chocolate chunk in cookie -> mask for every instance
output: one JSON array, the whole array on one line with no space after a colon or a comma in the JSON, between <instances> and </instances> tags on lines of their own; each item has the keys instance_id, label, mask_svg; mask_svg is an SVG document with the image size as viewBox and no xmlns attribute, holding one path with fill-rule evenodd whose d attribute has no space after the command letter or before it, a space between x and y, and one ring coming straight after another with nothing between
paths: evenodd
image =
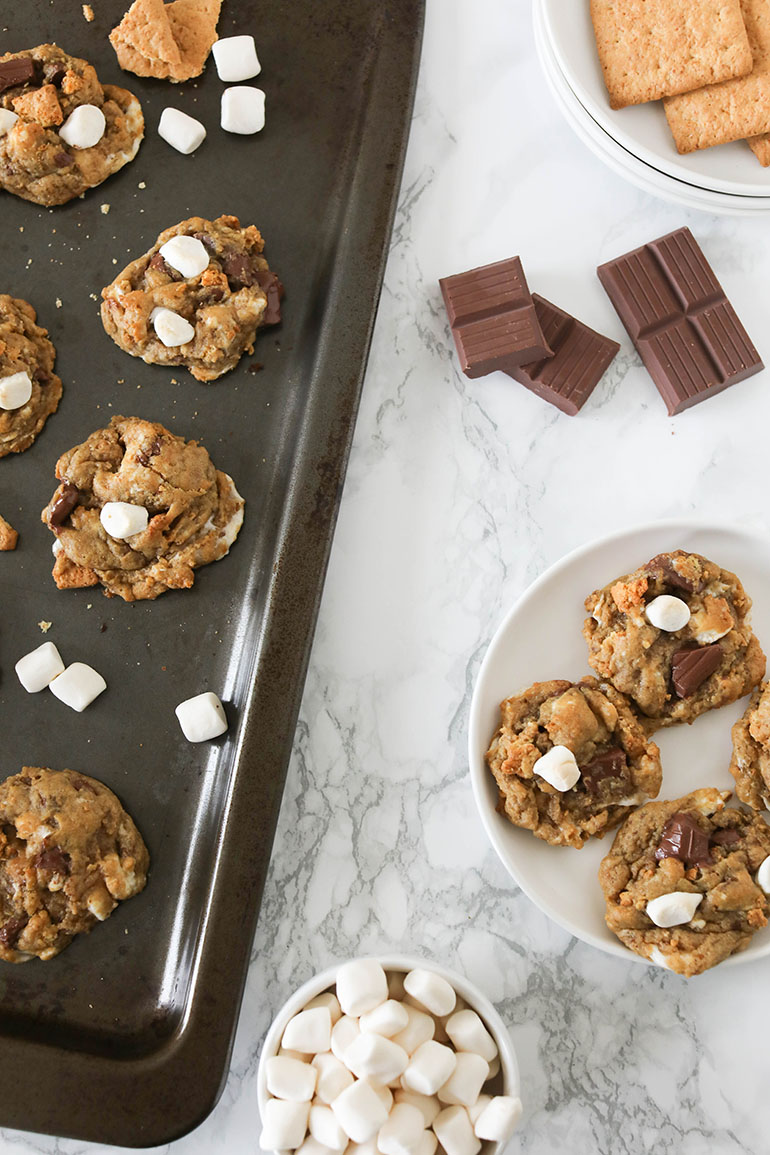
<instances>
[{"instance_id":1,"label":"chocolate chunk in cookie","mask_svg":"<svg viewBox=\"0 0 770 1155\"><path fill-rule=\"evenodd\" d=\"M102 292L102 320L107 333L125 351L149 363L185 367L200 381L213 381L233 368L245 352L251 353L258 328L279 322L283 287L262 255L264 242L256 226L241 227L237 216L222 216L213 221L194 217L163 231L149 251L126 267Z\"/></svg>"},{"instance_id":2,"label":"chocolate chunk in cookie","mask_svg":"<svg viewBox=\"0 0 770 1155\"><path fill-rule=\"evenodd\" d=\"M730 792L702 788L679 800L647 803L628 817L618 832L610 852L602 861L598 877L606 899L606 924L630 950L683 976L696 975L748 946L754 933L767 924L768 899L754 877L770 852L770 828L761 817L724 806Z\"/></svg>"},{"instance_id":3,"label":"chocolate chunk in cookie","mask_svg":"<svg viewBox=\"0 0 770 1155\"><path fill-rule=\"evenodd\" d=\"M741 801L756 810L770 809L770 683L763 683L753 693L745 713L732 727L733 753L729 769L736 782L736 794Z\"/></svg>"},{"instance_id":4,"label":"chocolate chunk in cookie","mask_svg":"<svg viewBox=\"0 0 770 1155\"><path fill-rule=\"evenodd\" d=\"M648 731L682 722L691 722L705 711L730 703L745 694L762 679L765 669L765 656L749 624L750 600L737 576L699 555L679 550L657 556L636 570L593 592L584 603L590 615L582 628L589 647L589 663L598 674L631 699L643 716Z\"/></svg>"},{"instance_id":5,"label":"chocolate chunk in cookie","mask_svg":"<svg viewBox=\"0 0 770 1155\"><path fill-rule=\"evenodd\" d=\"M36 324L36 312L28 302L0 293L0 457L28 449L42 429L48 417L56 411L62 394L62 381L53 371L56 353L45 329Z\"/></svg>"},{"instance_id":6,"label":"chocolate chunk in cookie","mask_svg":"<svg viewBox=\"0 0 770 1155\"><path fill-rule=\"evenodd\" d=\"M501 704L502 724L485 757L500 789L499 808L514 825L524 827L551 844L582 847L589 836L600 836L623 820L630 808L656 795L661 784L661 767L658 748L645 735L627 700L610 686L588 676L578 683L560 680L537 683Z\"/></svg>"},{"instance_id":7,"label":"chocolate chunk in cookie","mask_svg":"<svg viewBox=\"0 0 770 1155\"><path fill-rule=\"evenodd\" d=\"M73 771L27 767L0 785L0 960L16 963L55 957L77 934L89 932L96 923L106 920L120 901L137 895L145 886L149 861L148 852L136 826L115 795L102 782Z\"/></svg>"},{"instance_id":8,"label":"chocolate chunk in cookie","mask_svg":"<svg viewBox=\"0 0 770 1155\"><path fill-rule=\"evenodd\" d=\"M168 590L191 588L197 568L224 557L235 540L242 524L244 503L229 476L215 468L205 448L170 432L161 425L136 418L114 417L107 428L95 431L84 443L62 455L55 472L60 484L41 516L57 538L53 576L60 589L102 584L108 596L118 595L127 601L155 598ZM118 524L128 527L116 537Z\"/></svg>"}]
</instances>

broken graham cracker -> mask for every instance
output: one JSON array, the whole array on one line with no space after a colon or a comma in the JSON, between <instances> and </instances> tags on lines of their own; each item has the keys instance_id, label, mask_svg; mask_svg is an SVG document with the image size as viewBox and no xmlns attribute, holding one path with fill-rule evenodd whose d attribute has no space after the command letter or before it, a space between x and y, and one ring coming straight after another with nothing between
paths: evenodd
<instances>
[{"instance_id":1,"label":"broken graham cracker","mask_svg":"<svg viewBox=\"0 0 770 1155\"><path fill-rule=\"evenodd\" d=\"M11 551L15 549L18 541L18 533L0 514L0 551Z\"/></svg>"},{"instance_id":2,"label":"broken graham cracker","mask_svg":"<svg viewBox=\"0 0 770 1155\"><path fill-rule=\"evenodd\" d=\"M136 0L121 22L110 34L110 40L116 52L121 68L139 75L180 82L193 78L201 73L212 46L217 37L216 27L221 7L221 0L177 0L166 5L160 0Z\"/></svg>"},{"instance_id":3,"label":"broken graham cracker","mask_svg":"<svg viewBox=\"0 0 770 1155\"><path fill-rule=\"evenodd\" d=\"M222 0L174 0L165 7L174 37L180 49L182 60L181 68L172 72L172 80L179 81L193 78L201 73L217 36L216 29L221 7Z\"/></svg>"},{"instance_id":4,"label":"broken graham cracker","mask_svg":"<svg viewBox=\"0 0 770 1155\"><path fill-rule=\"evenodd\" d=\"M600 61L612 108L616 109L686 92L750 73L754 65L740 0L591 0L591 13Z\"/></svg>"},{"instance_id":5,"label":"broken graham cracker","mask_svg":"<svg viewBox=\"0 0 770 1155\"><path fill-rule=\"evenodd\" d=\"M760 164L764 167L770 166L770 134L764 134L748 138L747 143L757 158Z\"/></svg>"},{"instance_id":6,"label":"broken graham cracker","mask_svg":"<svg viewBox=\"0 0 770 1155\"><path fill-rule=\"evenodd\" d=\"M678 150L684 153L770 132L770 0L742 0L744 18L754 62L752 73L743 77L708 86L686 94L664 100L665 113Z\"/></svg>"}]
</instances>

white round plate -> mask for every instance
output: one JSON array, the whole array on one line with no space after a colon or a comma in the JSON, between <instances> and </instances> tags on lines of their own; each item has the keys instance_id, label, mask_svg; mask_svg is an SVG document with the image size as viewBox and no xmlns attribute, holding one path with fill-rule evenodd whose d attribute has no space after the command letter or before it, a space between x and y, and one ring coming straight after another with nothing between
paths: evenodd
<instances>
[{"instance_id":1,"label":"white round plate","mask_svg":"<svg viewBox=\"0 0 770 1155\"><path fill-rule=\"evenodd\" d=\"M500 625L491 642L479 672L470 710L469 759L475 800L488 835L500 859L518 885L541 910L570 933L601 950L632 962L647 962L625 948L604 924L604 898L596 876L601 860L611 847L614 831L601 840L589 840L581 850L551 846L524 829L517 828L495 810L499 791L483 757L500 723L499 702L537 681L559 678L576 680L589 673L582 630L585 596L660 553L679 548L699 553L737 573L754 602L752 622L755 632L766 648L770 643L770 535L765 529L717 526L690 520L665 520L618 533L578 549L550 568L525 592ZM705 714L692 725L662 729L654 736L660 747L663 772L660 799L675 799L699 787L733 788L734 782L728 770L731 754L731 726L747 706L744 700ZM735 965L770 954L770 927L758 932L747 950L721 965Z\"/></svg>"},{"instance_id":2,"label":"white round plate","mask_svg":"<svg viewBox=\"0 0 770 1155\"><path fill-rule=\"evenodd\" d=\"M643 161L674 177L709 189L741 195L770 197L770 169L764 169L746 144L741 141L702 150L682 156L678 154L669 129L661 102L652 102L615 111L611 109L599 61L590 13L589 0L535 0L535 5L542 10L546 34L565 77L578 98L594 120L620 144Z\"/></svg>"}]
</instances>

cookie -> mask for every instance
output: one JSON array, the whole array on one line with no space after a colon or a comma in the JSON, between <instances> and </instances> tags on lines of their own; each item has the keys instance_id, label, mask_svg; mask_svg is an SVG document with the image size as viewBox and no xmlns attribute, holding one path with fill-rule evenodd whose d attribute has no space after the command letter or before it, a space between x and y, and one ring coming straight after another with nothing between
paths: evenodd
<instances>
[{"instance_id":1,"label":"cookie","mask_svg":"<svg viewBox=\"0 0 770 1155\"><path fill-rule=\"evenodd\" d=\"M729 769L736 782L736 794L740 801L756 810L770 809L770 683L763 683L753 693L745 713L732 727L733 753Z\"/></svg>"},{"instance_id":2,"label":"cookie","mask_svg":"<svg viewBox=\"0 0 770 1155\"><path fill-rule=\"evenodd\" d=\"M747 142L757 158L760 164L764 167L770 166L770 134L761 134L761 135L750 137Z\"/></svg>"},{"instance_id":3,"label":"cookie","mask_svg":"<svg viewBox=\"0 0 770 1155\"><path fill-rule=\"evenodd\" d=\"M46 961L61 952L77 934L88 933L96 923L107 919L119 902L139 894L145 886L150 858L140 833L116 796L102 782L74 771L27 767L0 785L0 960L17 964L37 957Z\"/></svg>"},{"instance_id":4,"label":"cookie","mask_svg":"<svg viewBox=\"0 0 770 1155\"><path fill-rule=\"evenodd\" d=\"M749 624L750 600L737 576L697 554L679 550L658 555L638 569L593 592L584 603L589 615L582 629L588 645L590 667L631 699L643 716L648 733L663 726L692 721L706 711L734 701L750 691L765 674L765 656Z\"/></svg>"},{"instance_id":5,"label":"cookie","mask_svg":"<svg viewBox=\"0 0 770 1155\"><path fill-rule=\"evenodd\" d=\"M767 924L767 897L753 877L770 852L770 828L761 817L724 806L731 794L713 789L700 789L678 800L648 803L631 814L617 833L611 851L600 864L599 879L606 901L606 924L630 950L683 976L692 976L702 972L748 946L754 933Z\"/></svg>"},{"instance_id":6,"label":"cookie","mask_svg":"<svg viewBox=\"0 0 770 1155\"><path fill-rule=\"evenodd\" d=\"M195 569L226 556L242 525L244 503L230 477L215 468L205 448L170 432L161 425L137 418L114 417L107 428L95 431L85 442L61 456L55 474L61 483L41 516L56 537L53 576L60 590L102 584L105 594L129 601L152 599L169 590L191 588ZM118 527L105 511L107 503L126 503L110 511L145 526L125 537L113 536Z\"/></svg>"},{"instance_id":7,"label":"cookie","mask_svg":"<svg viewBox=\"0 0 770 1155\"><path fill-rule=\"evenodd\" d=\"M19 53L8 53L0 58L0 106L19 116L5 135L0 135L0 186L10 193L44 206L60 205L98 185L134 158L144 134L144 122L140 104L136 97L125 89L109 85L102 86L93 67L84 60L71 56L54 44L47 44ZM71 113L83 106L92 106L104 116L104 130L100 140L88 147L76 147L67 143L61 133L67 135Z\"/></svg>"},{"instance_id":8,"label":"cookie","mask_svg":"<svg viewBox=\"0 0 770 1155\"><path fill-rule=\"evenodd\" d=\"M750 137L770 131L770 0L743 0L743 12L753 59L753 69L747 75L666 99L664 105L667 119L679 153L685 153L719 144Z\"/></svg>"},{"instance_id":9,"label":"cookie","mask_svg":"<svg viewBox=\"0 0 770 1155\"><path fill-rule=\"evenodd\" d=\"M740 77L750 72L753 66L751 50L742 15L740 0L591 0L591 13L600 61L612 108L616 109L681 93L733 77Z\"/></svg>"},{"instance_id":10,"label":"cookie","mask_svg":"<svg viewBox=\"0 0 770 1155\"><path fill-rule=\"evenodd\" d=\"M53 371L56 353L45 329L36 324L36 311L28 302L0 293L0 381L18 374L27 374L30 380L29 400L16 408L8 409L0 408L0 457L28 449L42 429L48 417L56 411L62 394L62 381Z\"/></svg>"},{"instance_id":11,"label":"cookie","mask_svg":"<svg viewBox=\"0 0 770 1155\"><path fill-rule=\"evenodd\" d=\"M18 533L0 514L0 551L13 551L16 547L18 540Z\"/></svg>"},{"instance_id":12,"label":"cookie","mask_svg":"<svg viewBox=\"0 0 770 1155\"><path fill-rule=\"evenodd\" d=\"M106 331L121 349L152 364L186 367L199 381L213 381L233 368L245 351L251 353L258 328L281 321L280 302L284 288L261 254L265 244L256 226L242 227L236 216L221 216L213 221L195 216L163 231L150 251L131 263L102 292L101 316ZM165 260L159 249L175 237L197 238L208 261L199 274L186 277ZM159 337L156 328L157 309L163 309L184 320L188 328L182 328L183 343L169 346Z\"/></svg>"},{"instance_id":13,"label":"cookie","mask_svg":"<svg viewBox=\"0 0 770 1155\"><path fill-rule=\"evenodd\" d=\"M110 40L117 55L120 67L139 75L180 82L200 75L217 36L216 27L221 7L221 0L176 0L166 5L160 0L136 0L121 22L110 34Z\"/></svg>"},{"instance_id":14,"label":"cookie","mask_svg":"<svg viewBox=\"0 0 770 1155\"><path fill-rule=\"evenodd\" d=\"M500 790L499 810L515 825L531 830L536 836L552 844L581 848L590 836L600 837L624 818L630 808L657 794L661 781L661 766L657 744L648 740L625 699L611 687L589 676L576 683L558 679L537 683L501 704L502 726L493 739L485 757ZM569 788L564 780L555 786L545 764L561 757L577 767L577 780Z\"/></svg>"}]
</instances>

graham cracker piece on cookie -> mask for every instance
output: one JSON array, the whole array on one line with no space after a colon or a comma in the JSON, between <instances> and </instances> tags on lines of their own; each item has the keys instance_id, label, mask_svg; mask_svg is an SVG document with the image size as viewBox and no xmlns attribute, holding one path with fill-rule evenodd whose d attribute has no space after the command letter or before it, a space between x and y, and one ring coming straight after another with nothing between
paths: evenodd
<instances>
[{"instance_id":1,"label":"graham cracker piece on cookie","mask_svg":"<svg viewBox=\"0 0 770 1155\"><path fill-rule=\"evenodd\" d=\"M181 64L181 54L170 25L163 0L135 0L120 23L110 34L109 38L116 52L120 67L141 76L167 77L171 66Z\"/></svg>"},{"instance_id":2,"label":"graham cracker piece on cookie","mask_svg":"<svg viewBox=\"0 0 770 1155\"><path fill-rule=\"evenodd\" d=\"M760 164L764 167L770 167L770 134L764 134L748 138L747 142L757 158Z\"/></svg>"},{"instance_id":3,"label":"graham cracker piece on cookie","mask_svg":"<svg viewBox=\"0 0 770 1155\"><path fill-rule=\"evenodd\" d=\"M743 14L755 66L749 75L709 86L695 91L664 100L665 111L678 151L684 153L770 132L770 0L742 0Z\"/></svg>"},{"instance_id":4,"label":"graham cracker piece on cookie","mask_svg":"<svg viewBox=\"0 0 770 1155\"><path fill-rule=\"evenodd\" d=\"M217 36L216 27L220 12L222 0L174 0L165 7L173 34L181 53L181 65L171 68L171 78L180 81L200 75Z\"/></svg>"},{"instance_id":5,"label":"graham cracker piece on cookie","mask_svg":"<svg viewBox=\"0 0 770 1155\"><path fill-rule=\"evenodd\" d=\"M747 75L754 65L741 8L741 0L591 0L591 13L600 61L612 108L616 109L686 92L727 79Z\"/></svg>"},{"instance_id":6,"label":"graham cracker piece on cookie","mask_svg":"<svg viewBox=\"0 0 770 1155\"><path fill-rule=\"evenodd\" d=\"M18 541L18 533L0 514L0 551L11 551L15 549Z\"/></svg>"}]
</instances>

